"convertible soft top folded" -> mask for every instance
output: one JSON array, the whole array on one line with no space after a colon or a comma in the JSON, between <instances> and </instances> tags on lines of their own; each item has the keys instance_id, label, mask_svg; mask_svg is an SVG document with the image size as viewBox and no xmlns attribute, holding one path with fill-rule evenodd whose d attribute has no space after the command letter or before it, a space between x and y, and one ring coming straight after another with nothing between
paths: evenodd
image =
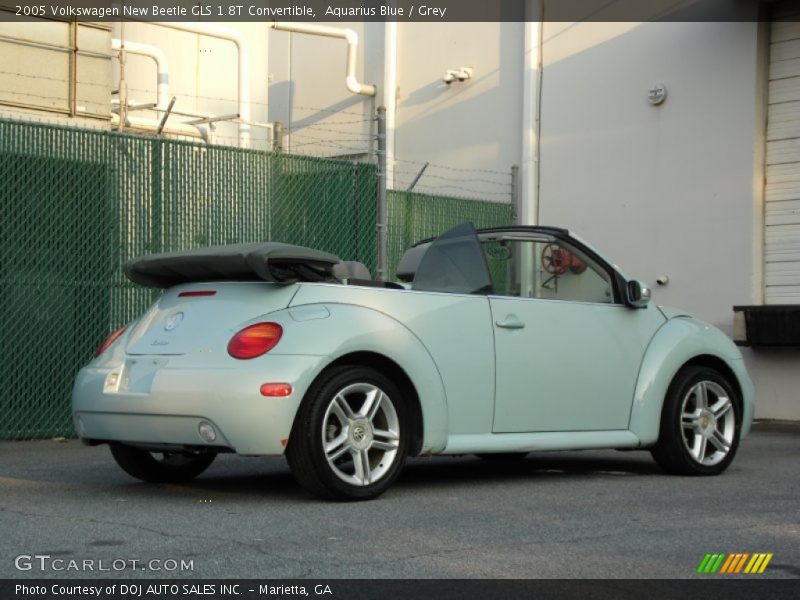
<instances>
[{"instance_id":1,"label":"convertible soft top folded","mask_svg":"<svg viewBox=\"0 0 800 600\"><path fill-rule=\"evenodd\" d=\"M329 253L305 247L275 242L254 243L208 247L189 250L148 255L133 259L124 265L124 273L132 282L148 287L165 288L184 283L208 281L263 281L281 283L291 283L297 281L324 281L330 279L332 266L341 261L338 257Z\"/></svg>"}]
</instances>

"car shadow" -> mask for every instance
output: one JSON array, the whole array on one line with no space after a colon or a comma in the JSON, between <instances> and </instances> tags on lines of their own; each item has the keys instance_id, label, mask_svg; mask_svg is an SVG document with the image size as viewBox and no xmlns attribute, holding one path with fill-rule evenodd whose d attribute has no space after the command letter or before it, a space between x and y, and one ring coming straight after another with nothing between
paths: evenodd
<instances>
[{"instance_id":1,"label":"car shadow","mask_svg":"<svg viewBox=\"0 0 800 600\"><path fill-rule=\"evenodd\" d=\"M409 460L394 487L398 489L475 487L523 480L570 481L599 477L604 478L658 475L664 473L645 453L625 453L618 457L568 454L532 454L525 458L504 460L484 460L470 455L454 456L418 457ZM265 496L279 502L317 501L296 483L283 459L271 458L256 464L233 459L190 482L179 484L149 484L138 482L113 486L117 492L125 491L150 497L166 492L175 496L190 496L198 502L220 502L235 496L237 501L263 502Z\"/></svg>"},{"instance_id":2,"label":"car shadow","mask_svg":"<svg viewBox=\"0 0 800 600\"><path fill-rule=\"evenodd\" d=\"M618 457L567 454L559 453L531 454L524 458L483 460L473 456L416 458L408 462L396 485L407 486L449 486L465 484L470 486L523 479L576 480L592 477L608 478L626 476L660 475L664 473L645 453L621 452Z\"/></svg>"}]
</instances>

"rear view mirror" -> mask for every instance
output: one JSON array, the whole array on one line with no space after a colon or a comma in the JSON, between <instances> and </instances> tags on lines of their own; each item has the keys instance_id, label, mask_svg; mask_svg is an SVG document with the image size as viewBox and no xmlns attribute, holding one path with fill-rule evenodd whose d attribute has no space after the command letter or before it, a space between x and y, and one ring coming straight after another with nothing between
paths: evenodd
<instances>
[{"instance_id":1,"label":"rear view mirror","mask_svg":"<svg viewBox=\"0 0 800 600\"><path fill-rule=\"evenodd\" d=\"M651 296L650 290L645 283L635 280L627 282L626 289L627 301L630 306L636 308L643 308L649 303Z\"/></svg>"}]
</instances>

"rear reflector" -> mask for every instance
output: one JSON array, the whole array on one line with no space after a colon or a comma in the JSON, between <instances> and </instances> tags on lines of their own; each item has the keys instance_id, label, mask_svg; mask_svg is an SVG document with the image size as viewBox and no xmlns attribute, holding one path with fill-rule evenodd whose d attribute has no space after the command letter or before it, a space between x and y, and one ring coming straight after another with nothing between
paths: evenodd
<instances>
[{"instance_id":1,"label":"rear reflector","mask_svg":"<svg viewBox=\"0 0 800 600\"><path fill-rule=\"evenodd\" d=\"M234 335L229 342L227 349L230 356L239 359L251 359L262 355L274 348L281 338L283 330L279 324L271 322L263 322L246 327Z\"/></svg>"},{"instance_id":2,"label":"rear reflector","mask_svg":"<svg viewBox=\"0 0 800 600\"><path fill-rule=\"evenodd\" d=\"M125 331L127 326L124 326L111 333L108 337L100 346L97 350L94 356L97 357L101 354L115 342Z\"/></svg>"},{"instance_id":3,"label":"rear reflector","mask_svg":"<svg viewBox=\"0 0 800 600\"><path fill-rule=\"evenodd\" d=\"M217 292L214 290L197 290L193 291L186 291L179 293L178 297L207 297L216 295Z\"/></svg>"},{"instance_id":4,"label":"rear reflector","mask_svg":"<svg viewBox=\"0 0 800 600\"><path fill-rule=\"evenodd\" d=\"M211 443L215 441L217 437L217 433L213 426L209 423L205 421L201 421L198 426L198 432L200 437L206 442Z\"/></svg>"},{"instance_id":5,"label":"rear reflector","mask_svg":"<svg viewBox=\"0 0 800 600\"><path fill-rule=\"evenodd\" d=\"M293 389L291 385L286 383L266 383L260 386L260 393L266 397L286 397L292 394Z\"/></svg>"}]
</instances>

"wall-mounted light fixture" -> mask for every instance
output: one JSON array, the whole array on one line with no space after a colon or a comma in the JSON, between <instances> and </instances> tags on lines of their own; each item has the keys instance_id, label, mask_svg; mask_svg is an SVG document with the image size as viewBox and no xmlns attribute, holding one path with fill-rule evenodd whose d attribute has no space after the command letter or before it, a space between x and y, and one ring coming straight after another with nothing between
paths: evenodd
<instances>
[{"instance_id":1,"label":"wall-mounted light fixture","mask_svg":"<svg viewBox=\"0 0 800 600\"><path fill-rule=\"evenodd\" d=\"M666 86L662 83L657 83L650 88L647 98L649 103L652 105L659 105L664 102L667 94Z\"/></svg>"},{"instance_id":2,"label":"wall-mounted light fixture","mask_svg":"<svg viewBox=\"0 0 800 600\"><path fill-rule=\"evenodd\" d=\"M473 77L473 69L470 67L460 67L459 69L446 71L443 80L445 84L449 85L456 81L461 82L465 81Z\"/></svg>"}]
</instances>

